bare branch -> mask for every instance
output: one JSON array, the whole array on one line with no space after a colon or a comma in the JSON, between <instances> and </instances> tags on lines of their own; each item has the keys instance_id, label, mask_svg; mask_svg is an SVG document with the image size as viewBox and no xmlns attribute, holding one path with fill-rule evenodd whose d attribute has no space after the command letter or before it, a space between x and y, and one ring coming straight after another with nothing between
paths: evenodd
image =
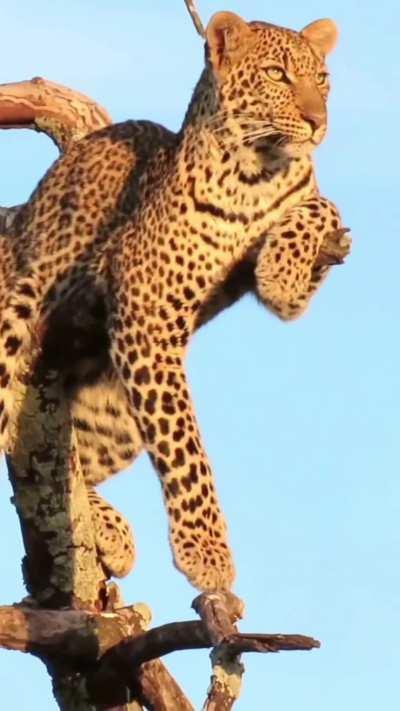
<instances>
[{"instance_id":1,"label":"bare branch","mask_svg":"<svg viewBox=\"0 0 400 711\"><path fill-rule=\"evenodd\" d=\"M103 107L85 95L61 85L38 77L25 81L0 85L0 129L30 129L47 134L54 141L61 152L65 152L72 143L90 133L105 127L111 123L111 117ZM17 213L22 205L10 207L0 207L0 234L11 234Z\"/></svg>"},{"instance_id":2,"label":"bare branch","mask_svg":"<svg viewBox=\"0 0 400 711\"><path fill-rule=\"evenodd\" d=\"M206 701L203 707L203 711L230 711L240 694L242 678L244 673L244 665L241 663L239 654L232 656L226 646L222 645L212 651L211 656L213 671Z\"/></svg>"},{"instance_id":3,"label":"bare branch","mask_svg":"<svg viewBox=\"0 0 400 711\"><path fill-rule=\"evenodd\" d=\"M84 95L59 84L38 77L31 80L0 85L0 128L26 128L43 132L50 136L61 151L67 150L71 142L79 139L92 132L110 124L111 119L107 111L98 104Z\"/></svg>"},{"instance_id":4,"label":"bare branch","mask_svg":"<svg viewBox=\"0 0 400 711\"><path fill-rule=\"evenodd\" d=\"M132 670L144 663L178 650L209 648L214 645L205 624L201 621L185 621L166 624L144 632L143 628L148 622L148 608L140 604L105 613L98 613L81 610L49 610L23 605L0 607L0 647L25 652L32 652L39 655L56 655L62 652L64 656L83 660L88 663L100 660L103 666L109 665L132 680ZM231 656L242 652L275 653L280 651L311 650L320 646L319 641L303 635L265 634L235 632L223 641ZM94 637L98 643L93 646L91 641Z\"/></svg>"},{"instance_id":5,"label":"bare branch","mask_svg":"<svg viewBox=\"0 0 400 711\"><path fill-rule=\"evenodd\" d=\"M187 8L192 19L194 25L199 35L203 38L205 38L205 30L197 10L195 4L194 0L185 0L185 4Z\"/></svg>"},{"instance_id":6,"label":"bare branch","mask_svg":"<svg viewBox=\"0 0 400 711\"><path fill-rule=\"evenodd\" d=\"M149 711L195 711L195 709L186 697L177 683L160 660L156 660L143 664L138 670L133 688L134 694Z\"/></svg>"}]
</instances>

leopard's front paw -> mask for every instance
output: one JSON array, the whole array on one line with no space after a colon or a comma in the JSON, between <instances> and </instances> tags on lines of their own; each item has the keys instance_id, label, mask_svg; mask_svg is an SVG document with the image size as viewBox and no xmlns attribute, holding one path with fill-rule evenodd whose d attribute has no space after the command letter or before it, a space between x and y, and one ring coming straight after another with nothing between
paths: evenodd
<instances>
[{"instance_id":1,"label":"leopard's front paw","mask_svg":"<svg viewBox=\"0 0 400 711\"><path fill-rule=\"evenodd\" d=\"M174 557L174 562L176 566L187 578L192 585L202 591L230 591L235 577L235 569L231 553L228 545L222 537L216 537L200 528L192 532L181 535L177 531L171 532L171 541Z\"/></svg>"},{"instance_id":2,"label":"leopard's front paw","mask_svg":"<svg viewBox=\"0 0 400 711\"><path fill-rule=\"evenodd\" d=\"M350 254L352 241L350 235L348 234L350 230L347 228L338 228L325 236L316 259L315 266L329 266L343 264L346 257Z\"/></svg>"}]
</instances>

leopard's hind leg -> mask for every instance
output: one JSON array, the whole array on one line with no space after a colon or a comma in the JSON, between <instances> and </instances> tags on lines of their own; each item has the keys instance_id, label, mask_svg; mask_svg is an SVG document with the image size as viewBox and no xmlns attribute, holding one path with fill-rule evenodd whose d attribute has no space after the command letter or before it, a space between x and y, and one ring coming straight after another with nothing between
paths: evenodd
<instances>
[{"instance_id":1,"label":"leopard's hind leg","mask_svg":"<svg viewBox=\"0 0 400 711\"><path fill-rule=\"evenodd\" d=\"M108 573L117 577L124 577L131 571L135 560L135 547L132 529L126 519L93 489L88 487L88 495L95 535L96 545L101 562Z\"/></svg>"}]
</instances>

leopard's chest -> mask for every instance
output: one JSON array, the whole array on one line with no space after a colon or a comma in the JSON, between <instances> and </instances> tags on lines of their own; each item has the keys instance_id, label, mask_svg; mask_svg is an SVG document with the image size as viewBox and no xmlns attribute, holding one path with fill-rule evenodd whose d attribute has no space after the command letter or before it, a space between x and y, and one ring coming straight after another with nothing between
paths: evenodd
<instances>
[{"instance_id":1,"label":"leopard's chest","mask_svg":"<svg viewBox=\"0 0 400 711\"><path fill-rule=\"evenodd\" d=\"M198 312L210 295L224 280L229 272L259 240L263 239L274 224L279 221L284 213L307 196L313 188L312 164L296 164L271 176L267 171L251 171L238 160L231 160L214 165L206 162L169 178L144 206L136 217L135 225L125 241L124 271L130 271L130 283L137 284L142 297L135 301L138 309L146 312L146 318L155 314L155 319L170 320L171 313L184 316L184 327L191 331Z\"/></svg>"}]
</instances>

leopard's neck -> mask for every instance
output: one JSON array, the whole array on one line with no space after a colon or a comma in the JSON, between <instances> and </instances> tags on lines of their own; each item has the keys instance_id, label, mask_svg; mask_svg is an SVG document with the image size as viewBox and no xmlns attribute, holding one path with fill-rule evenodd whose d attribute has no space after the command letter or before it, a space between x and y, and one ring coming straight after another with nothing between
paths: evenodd
<instances>
[{"instance_id":1,"label":"leopard's neck","mask_svg":"<svg viewBox=\"0 0 400 711\"><path fill-rule=\"evenodd\" d=\"M228 248L235 260L264 234L289 209L307 197L316 187L311 157L291 159L282 154L279 160L253 148L233 144L228 147L220 144L212 131L204 125L195 123L187 124L178 138L175 149L165 165L161 166L157 159L149 171L148 182L152 187L151 195L147 197L144 210L157 212L164 221L174 225L176 234L189 232L191 242L195 241L198 233L216 235L223 252ZM159 172L158 181L154 177L155 171ZM140 218L142 225L148 221Z\"/></svg>"},{"instance_id":2,"label":"leopard's neck","mask_svg":"<svg viewBox=\"0 0 400 711\"><path fill-rule=\"evenodd\" d=\"M173 298L185 312L190 311L193 324L195 313L209 293L223 280L232 266L260 241L291 207L308 198L315 188L315 182L311 158L291 159L281 153L281 163L276 158L234 141L228 146L218 140L207 116L210 105L200 91L199 102L193 101L173 147L160 150L147 165L141 179L143 193L141 206L133 215L133 229L122 237L133 271L132 279L145 280L151 287L152 297L148 305L149 313L153 312L157 303ZM188 284L197 284L191 298L192 290Z\"/></svg>"}]
</instances>

